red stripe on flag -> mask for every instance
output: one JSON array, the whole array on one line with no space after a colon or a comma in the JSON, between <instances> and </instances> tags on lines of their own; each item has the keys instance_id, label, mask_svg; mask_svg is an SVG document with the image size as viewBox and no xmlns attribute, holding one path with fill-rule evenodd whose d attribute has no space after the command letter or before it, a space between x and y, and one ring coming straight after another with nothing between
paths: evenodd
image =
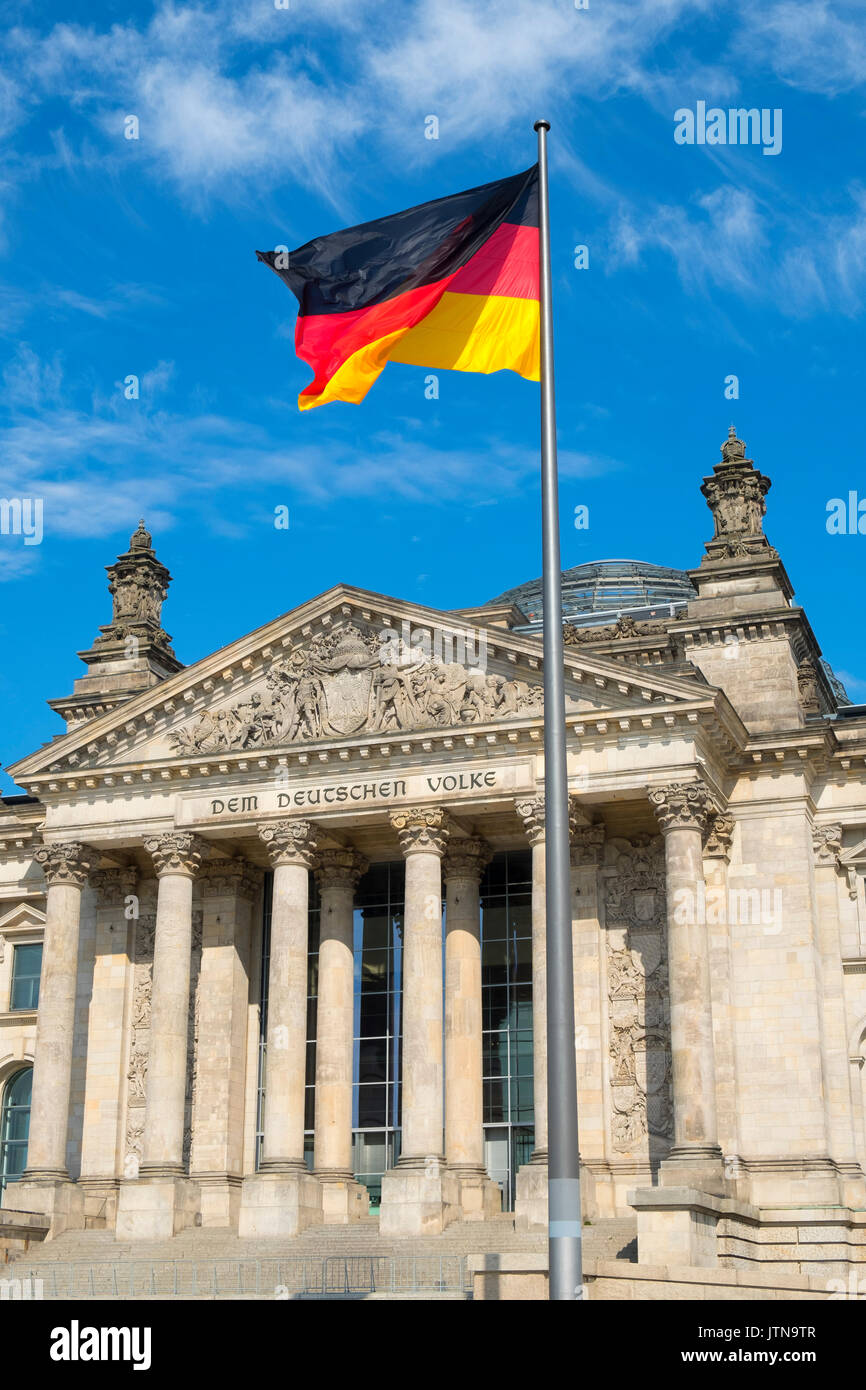
<instances>
[{"instance_id":1,"label":"red stripe on flag","mask_svg":"<svg viewBox=\"0 0 866 1390\"><path fill-rule=\"evenodd\" d=\"M300 394L306 398L320 395L326 384L344 362L361 348L400 329L413 327L429 313L452 283L459 271L437 282L419 287L368 308L336 314L302 315L297 318L295 340L297 355L313 368L315 375L313 380Z\"/></svg>"},{"instance_id":2,"label":"red stripe on flag","mask_svg":"<svg viewBox=\"0 0 866 1390\"><path fill-rule=\"evenodd\" d=\"M502 223L461 269L456 272L448 288L450 292L483 295L494 295L538 300L540 295L539 278L539 228Z\"/></svg>"}]
</instances>

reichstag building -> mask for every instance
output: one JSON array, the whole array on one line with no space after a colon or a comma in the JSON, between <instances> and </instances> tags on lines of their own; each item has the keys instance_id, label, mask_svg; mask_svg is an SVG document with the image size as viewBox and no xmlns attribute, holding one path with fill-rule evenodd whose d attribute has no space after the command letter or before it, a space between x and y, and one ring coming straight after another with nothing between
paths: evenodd
<instances>
[{"instance_id":1,"label":"reichstag building","mask_svg":"<svg viewBox=\"0 0 866 1390\"><path fill-rule=\"evenodd\" d=\"M113 614L87 650L70 694L49 701L66 730L9 769L25 792L0 803L0 1232L30 1226L49 1242L71 1232L114 1231L119 1242L168 1242L199 1226L262 1242L376 1220L381 1239L442 1238L459 1222L542 1234L547 1220L542 583L529 581L482 605L447 613L341 584L185 668L161 623L170 577L143 522L108 572ZM629 1269L683 1266L720 1278L840 1279L866 1260L866 707L852 704L828 664L764 526L769 485L732 429L702 485L714 532L687 572L621 559L582 565L563 573L578 1093L585 1220L634 1220L638 1247Z\"/></svg>"}]
</instances>

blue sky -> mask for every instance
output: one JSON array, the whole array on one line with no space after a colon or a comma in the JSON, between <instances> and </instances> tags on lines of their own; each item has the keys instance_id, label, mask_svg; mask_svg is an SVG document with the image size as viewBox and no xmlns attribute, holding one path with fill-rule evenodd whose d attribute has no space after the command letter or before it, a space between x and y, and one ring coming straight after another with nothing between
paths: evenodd
<instances>
[{"instance_id":1,"label":"blue sky","mask_svg":"<svg viewBox=\"0 0 866 1390\"><path fill-rule=\"evenodd\" d=\"M766 523L825 652L857 700L866 700L861 604L865 537L827 535L827 501L866 488L862 459L863 303L866 293L865 4L591 0L583 11L570 0L288 0L236 0L206 5L0 3L0 495L44 498L44 541L0 534L1 760L11 763L63 728L43 701L68 693L83 668L77 657L111 615L104 573L143 514L175 579L163 616L180 660L190 663L340 580L444 608L480 603L539 573L537 387L512 375L441 374L438 400L426 400L423 369L390 365L363 403L298 412L295 398L311 374L293 353L295 300L253 255L514 172L535 162L534 118L551 119L551 195L564 566L615 555L692 568L713 528L699 488L732 421L772 483ZM697 104L782 109L783 147L676 145L674 111ZM589 505L590 529L573 529L575 505ZM141 398L126 401L121 383L139 375ZM589 246L589 269L574 269L575 245ZM290 507L289 531L273 527L278 505ZM739 400L724 399L727 375L739 377ZM139 139L123 138L126 116L139 118ZM427 116L438 117L439 139L425 139Z\"/></svg>"}]
</instances>

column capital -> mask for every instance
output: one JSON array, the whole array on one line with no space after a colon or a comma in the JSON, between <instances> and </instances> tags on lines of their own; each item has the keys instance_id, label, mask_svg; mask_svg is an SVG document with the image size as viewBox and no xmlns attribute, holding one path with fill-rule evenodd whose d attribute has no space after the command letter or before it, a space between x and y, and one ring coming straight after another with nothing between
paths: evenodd
<instances>
[{"instance_id":1,"label":"column capital","mask_svg":"<svg viewBox=\"0 0 866 1390\"><path fill-rule=\"evenodd\" d=\"M545 801L544 794L518 799L515 803L515 808L518 815L523 820L525 833L531 845L542 842L545 836Z\"/></svg>"},{"instance_id":2,"label":"column capital","mask_svg":"<svg viewBox=\"0 0 866 1390\"><path fill-rule=\"evenodd\" d=\"M709 822L709 834L703 850L704 858L717 858L729 861L733 833L736 822L733 816L725 812L719 811L715 816L711 816Z\"/></svg>"},{"instance_id":3,"label":"column capital","mask_svg":"<svg viewBox=\"0 0 866 1390\"><path fill-rule=\"evenodd\" d=\"M572 832L571 839L570 859L572 868L591 868L600 865L606 836L605 824L599 824L579 827Z\"/></svg>"},{"instance_id":4,"label":"column capital","mask_svg":"<svg viewBox=\"0 0 866 1390\"><path fill-rule=\"evenodd\" d=\"M813 826L812 831L812 839L816 865L838 867L842 846L842 825L837 825Z\"/></svg>"},{"instance_id":5,"label":"column capital","mask_svg":"<svg viewBox=\"0 0 866 1390\"><path fill-rule=\"evenodd\" d=\"M452 879L468 879L478 884L486 866L492 858L492 849L481 837L466 837L451 840L444 859L443 871L446 882Z\"/></svg>"},{"instance_id":6,"label":"column capital","mask_svg":"<svg viewBox=\"0 0 866 1390\"><path fill-rule=\"evenodd\" d=\"M261 886L261 871L241 857L210 860L202 866L199 876L202 893L206 896L236 896L252 900Z\"/></svg>"},{"instance_id":7,"label":"column capital","mask_svg":"<svg viewBox=\"0 0 866 1390\"><path fill-rule=\"evenodd\" d=\"M578 795L574 793L568 793L568 811L569 833L570 838L573 842L575 833L580 829L587 828L592 824L591 817L584 808Z\"/></svg>"},{"instance_id":8,"label":"column capital","mask_svg":"<svg viewBox=\"0 0 866 1390\"><path fill-rule=\"evenodd\" d=\"M80 842L45 843L35 851L34 857L41 866L48 886L64 884L83 888L90 872L99 857L98 851Z\"/></svg>"},{"instance_id":9,"label":"column capital","mask_svg":"<svg viewBox=\"0 0 866 1390\"><path fill-rule=\"evenodd\" d=\"M317 846L318 827L315 823L305 820L284 820L262 827L259 831L259 836L268 851L272 866L294 865L310 869L314 866Z\"/></svg>"},{"instance_id":10,"label":"column capital","mask_svg":"<svg viewBox=\"0 0 866 1390\"><path fill-rule=\"evenodd\" d=\"M706 828L709 816L714 805L709 790L701 780L671 784L650 789L649 799L663 835L674 829L694 829L703 834Z\"/></svg>"},{"instance_id":11,"label":"column capital","mask_svg":"<svg viewBox=\"0 0 866 1390\"><path fill-rule=\"evenodd\" d=\"M316 878L320 890L336 887L354 891L358 882L369 866L367 859L350 847L325 848L319 853L316 869Z\"/></svg>"},{"instance_id":12,"label":"column capital","mask_svg":"<svg viewBox=\"0 0 866 1390\"><path fill-rule=\"evenodd\" d=\"M144 848L153 860L155 870L158 879L169 873L194 878L208 850L207 842L190 832L168 832L145 839Z\"/></svg>"},{"instance_id":13,"label":"column capital","mask_svg":"<svg viewBox=\"0 0 866 1390\"><path fill-rule=\"evenodd\" d=\"M390 823L397 832L404 857L415 852L435 853L441 857L445 852L450 831L450 824L447 812L441 807L416 807L390 812Z\"/></svg>"},{"instance_id":14,"label":"column capital","mask_svg":"<svg viewBox=\"0 0 866 1390\"><path fill-rule=\"evenodd\" d=\"M125 897L134 893L138 882L139 870L135 865L126 866L97 870L90 875L90 886L96 890L98 907L113 906L121 903Z\"/></svg>"}]
</instances>

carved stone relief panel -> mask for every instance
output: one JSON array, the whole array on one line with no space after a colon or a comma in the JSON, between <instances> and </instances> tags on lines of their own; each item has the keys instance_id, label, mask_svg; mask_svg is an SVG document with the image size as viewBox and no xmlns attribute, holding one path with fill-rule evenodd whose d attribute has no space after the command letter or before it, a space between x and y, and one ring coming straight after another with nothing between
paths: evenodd
<instances>
[{"instance_id":1,"label":"carved stone relief panel","mask_svg":"<svg viewBox=\"0 0 866 1390\"><path fill-rule=\"evenodd\" d=\"M644 835L631 840L613 839L606 844L603 877L605 902L609 1047L608 1080L612 1107L611 1140L614 1151L640 1159L665 1153L673 1134L669 1006L665 939L666 927L665 867L663 837Z\"/></svg>"},{"instance_id":2,"label":"carved stone relief panel","mask_svg":"<svg viewBox=\"0 0 866 1390\"><path fill-rule=\"evenodd\" d=\"M130 1049L127 1076L127 1119L124 1164L124 1177L135 1176L142 1152L147 1062L149 1050L153 958L156 918L155 911L146 911L141 913L135 924L133 982Z\"/></svg>"},{"instance_id":3,"label":"carved stone relief panel","mask_svg":"<svg viewBox=\"0 0 866 1390\"><path fill-rule=\"evenodd\" d=\"M198 1070L198 1051L201 996L201 973L203 926L202 911L193 909L192 918L193 931L191 961L187 1061L183 1147L183 1161L188 1170L193 1136L193 1120Z\"/></svg>"},{"instance_id":4,"label":"carved stone relief panel","mask_svg":"<svg viewBox=\"0 0 866 1390\"><path fill-rule=\"evenodd\" d=\"M146 1082L150 1043L150 1030L156 913L151 911L142 913L135 925L133 989L130 1050L127 1077L127 1115L124 1177L134 1177L141 1159L146 1099ZM202 943L202 912L194 908L192 916L193 933L188 1038L188 1051L184 1143L184 1162L188 1163L192 1131L191 1120L196 1081L199 1004L199 989Z\"/></svg>"},{"instance_id":5,"label":"carved stone relief panel","mask_svg":"<svg viewBox=\"0 0 866 1390\"><path fill-rule=\"evenodd\" d=\"M185 726L170 736L175 753L198 754L219 750L246 749L329 737L470 724L542 711L542 685L505 677L458 661L432 659L395 636L393 643L383 645L382 636L351 623L298 644L270 665L264 690L247 694L224 708L203 711L194 725Z\"/></svg>"}]
</instances>

